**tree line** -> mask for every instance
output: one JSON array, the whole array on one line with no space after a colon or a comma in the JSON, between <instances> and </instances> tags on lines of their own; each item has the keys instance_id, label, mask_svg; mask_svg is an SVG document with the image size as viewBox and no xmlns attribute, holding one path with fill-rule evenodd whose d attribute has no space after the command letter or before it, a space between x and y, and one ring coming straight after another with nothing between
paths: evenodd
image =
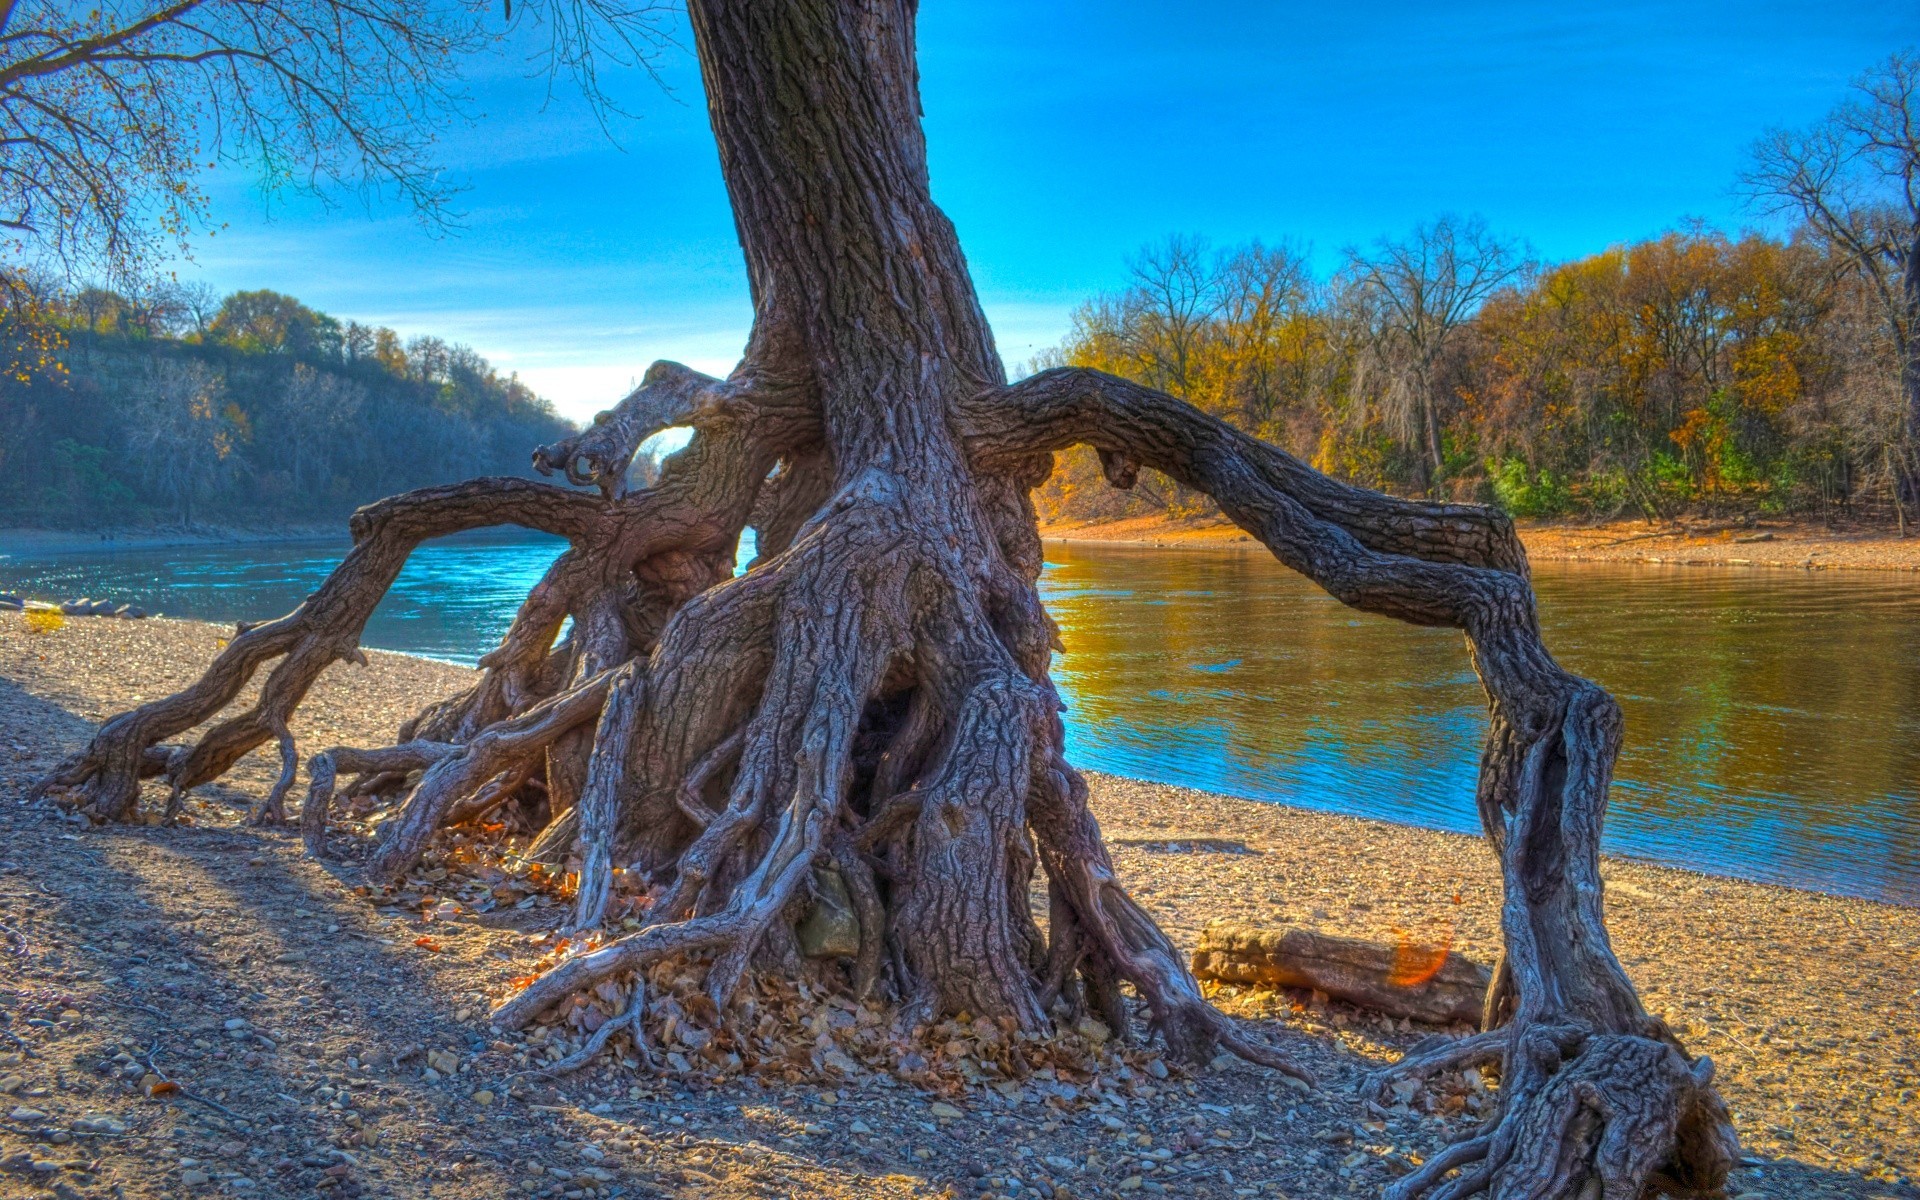
<instances>
[{"instance_id":1,"label":"tree line","mask_svg":"<svg viewBox=\"0 0 1920 1200\"><path fill-rule=\"evenodd\" d=\"M1729 232L1695 223L1569 262L1545 264L1474 217L1443 216L1402 236L1343 251L1334 270L1317 273L1304 245L1254 243L1217 251L1198 238L1173 237L1136 255L1125 288L1081 306L1066 342L1031 365L1096 367L1172 392L1330 472L1379 489L1497 503L1522 516L1794 513L1888 519L1905 531L1920 494L1920 58L1898 55L1857 83L1854 96L1810 130L1774 133L1756 147L1742 184L1763 210L1792 218L1791 233ZM1195 516L1209 503L1163 479L1124 495L1106 489L1096 463L1088 453L1069 458L1043 491L1042 508L1051 518L1106 518L1155 512Z\"/></svg>"},{"instance_id":2,"label":"tree line","mask_svg":"<svg viewBox=\"0 0 1920 1200\"><path fill-rule=\"evenodd\" d=\"M89 527L157 523L252 523L335 518L368 501L403 490L489 474L525 474L532 448L568 435L573 427L516 377L504 377L472 349L427 336L403 340L391 329L335 319L277 291L239 291L223 297L203 286L162 283L135 289L65 288L23 276L4 315L16 353L13 368L0 383L0 521Z\"/></svg>"}]
</instances>

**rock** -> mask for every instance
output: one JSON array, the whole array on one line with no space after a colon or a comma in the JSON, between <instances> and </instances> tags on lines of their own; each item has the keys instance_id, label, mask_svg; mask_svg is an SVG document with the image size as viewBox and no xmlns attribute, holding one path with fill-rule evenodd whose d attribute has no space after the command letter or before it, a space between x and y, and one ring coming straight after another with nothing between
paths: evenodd
<instances>
[{"instance_id":1,"label":"rock","mask_svg":"<svg viewBox=\"0 0 1920 1200\"><path fill-rule=\"evenodd\" d=\"M149 615L148 611L137 606L126 606L119 610L117 615L126 619L146 619Z\"/></svg>"},{"instance_id":2,"label":"rock","mask_svg":"<svg viewBox=\"0 0 1920 1200\"><path fill-rule=\"evenodd\" d=\"M1164 1080L1168 1078L1169 1072L1163 1060L1156 1058L1148 1061L1145 1068L1148 1074L1156 1080Z\"/></svg>"},{"instance_id":3,"label":"rock","mask_svg":"<svg viewBox=\"0 0 1920 1200\"><path fill-rule=\"evenodd\" d=\"M235 1017L227 1020L224 1024L224 1028L230 1032L245 1030L249 1025L248 1019L241 1017Z\"/></svg>"},{"instance_id":4,"label":"rock","mask_svg":"<svg viewBox=\"0 0 1920 1200\"><path fill-rule=\"evenodd\" d=\"M24 1122L42 1120L47 1119L48 1113L42 1110L25 1106L20 1106L12 1110L10 1114L11 1119Z\"/></svg>"},{"instance_id":5,"label":"rock","mask_svg":"<svg viewBox=\"0 0 1920 1200\"><path fill-rule=\"evenodd\" d=\"M943 1120L954 1120L961 1119L964 1115L962 1111L951 1105L941 1101L935 1101L929 1107L929 1111L935 1118Z\"/></svg>"},{"instance_id":6,"label":"rock","mask_svg":"<svg viewBox=\"0 0 1920 1200\"><path fill-rule=\"evenodd\" d=\"M458 1071L460 1061L458 1055L452 1051L440 1049L429 1049L426 1055L427 1066L443 1075L452 1075Z\"/></svg>"},{"instance_id":7,"label":"rock","mask_svg":"<svg viewBox=\"0 0 1920 1200\"><path fill-rule=\"evenodd\" d=\"M483 1107L489 1106L494 1102L495 1096L491 1090L483 1089L474 1092L471 1097L473 1102Z\"/></svg>"},{"instance_id":8,"label":"rock","mask_svg":"<svg viewBox=\"0 0 1920 1200\"><path fill-rule=\"evenodd\" d=\"M197 1168L189 1168L182 1171L181 1176L181 1183L186 1186L191 1187L203 1186L210 1182L210 1175L204 1170Z\"/></svg>"},{"instance_id":9,"label":"rock","mask_svg":"<svg viewBox=\"0 0 1920 1200\"><path fill-rule=\"evenodd\" d=\"M1104 1044L1111 1036L1111 1031L1104 1023L1091 1016L1083 1016L1074 1028L1084 1038L1097 1047Z\"/></svg>"},{"instance_id":10,"label":"rock","mask_svg":"<svg viewBox=\"0 0 1920 1200\"><path fill-rule=\"evenodd\" d=\"M860 945L860 928L844 880L838 871L830 867L821 867L813 872L813 903L807 914L795 931L802 953L811 958L852 957L858 953Z\"/></svg>"},{"instance_id":11,"label":"rock","mask_svg":"<svg viewBox=\"0 0 1920 1200\"><path fill-rule=\"evenodd\" d=\"M1322 934L1304 929L1272 930L1216 921L1205 928L1192 960L1196 978L1228 983L1311 989L1387 1015L1440 1024L1478 1022L1491 975L1489 969L1443 947L1395 946Z\"/></svg>"},{"instance_id":12,"label":"rock","mask_svg":"<svg viewBox=\"0 0 1920 1200\"><path fill-rule=\"evenodd\" d=\"M1140 1190L1144 1182L1143 1176L1138 1175L1131 1175L1120 1181L1116 1186L1116 1191L1127 1192Z\"/></svg>"},{"instance_id":13,"label":"rock","mask_svg":"<svg viewBox=\"0 0 1920 1200\"><path fill-rule=\"evenodd\" d=\"M856 1119L849 1126L849 1132L855 1135L863 1136L871 1135L874 1130L862 1120Z\"/></svg>"},{"instance_id":14,"label":"rock","mask_svg":"<svg viewBox=\"0 0 1920 1200\"><path fill-rule=\"evenodd\" d=\"M0 1078L0 1095L10 1095L18 1091L26 1085L25 1077L16 1073Z\"/></svg>"}]
</instances>

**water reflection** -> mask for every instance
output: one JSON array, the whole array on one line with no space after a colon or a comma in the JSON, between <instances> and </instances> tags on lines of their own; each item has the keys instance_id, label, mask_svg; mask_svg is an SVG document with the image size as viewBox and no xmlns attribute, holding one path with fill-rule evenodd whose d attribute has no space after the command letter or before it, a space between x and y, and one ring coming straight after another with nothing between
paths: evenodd
<instances>
[{"instance_id":1,"label":"water reflection","mask_svg":"<svg viewBox=\"0 0 1920 1200\"><path fill-rule=\"evenodd\" d=\"M1920 589L1910 578L1865 574L1540 564L1536 581L1548 642L1569 668L1599 680L1622 700L1628 732L1607 829L1607 849L1713 872L1912 903L1920 901ZM1073 760L1112 773L1465 832L1477 831L1472 798L1485 703L1456 632L1408 627L1348 610L1258 552L1161 551L1051 544L1045 590L1067 646L1055 673L1068 702Z\"/></svg>"},{"instance_id":2,"label":"water reflection","mask_svg":"<svg viewBox=\"0 0 1920 1200\"><path fill-rule=\"evenodd\" d=\"M1892 575L1541 564L1536 581L1549 642L1569 668L1598 679L1622 700L1628 731L1606 837L1608 849L1708 871L1920 904L1920 582ZM1349 611L1258 552L1138 549L1051 544L1043 589L1068 648L1057 661L1074 761L1096 770L1469 833L1476 830L1472 799L1484 701L1457 633L1409 627ZM274 617L294 607L338 563L344 544L314 543L85 554L38 560L0 559L0 585L60 599L83 594L157 607L170 614L225 621ZM365 644L471 663L503 634L519 602L563 544L523 532L452 537L421 547L369 624Z\"/></svg>"}]
</instances>

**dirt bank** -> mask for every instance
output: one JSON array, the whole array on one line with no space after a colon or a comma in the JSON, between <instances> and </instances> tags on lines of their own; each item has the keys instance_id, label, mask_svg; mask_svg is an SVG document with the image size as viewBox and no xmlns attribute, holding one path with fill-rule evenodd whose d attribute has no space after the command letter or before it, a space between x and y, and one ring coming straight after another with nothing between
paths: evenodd
<instances>
[{"instance_id":1,"label":"dirt bank","mask_svg":"<svg viewBox=\"0 0 1920 1200\"><path fill-rule=\"evenodd\" d=\"M1551 522L1520 522L1520 534L1533 561L1576 561L1686 565L1920 571L1920 536L1901 539L1891 531L1877 528L1838 529L1808 522L1762 521L1751 525L1707 522L1680 522L1654 527L1638 521L1594 525ZM1042 528L1048 539L1169 547L1261 547L1250 535L1227 522L1211 519L1184 520L1146 517L1103 523L1052 523Z\"/></svg>"},{"instance_id":2,"label":"dirt bank","mask_svg":"<svg viewBox=\"0 0 1920 1200\"><path fill-rule=\"evenodd\" d=\"M1487 1100L1461 1084L1386 1110L1361 1102L1355 1084L1431 1030L1394 1028L1347 1008L1223 992L1221 1004L1318 1073L1323 1088L1303 1095L1271 1073L1235 1063L1161 1079L1149 1066L1083 1086L962 1087L937 1094L859 1064L797 1083L780 1074L716 1081L665 1079L610 1066L547 1085L514 1079L536 1045L486 1029L483 1004L547 950L541 939L465 909L359 894L351 869L308 861L292 833L241 828L239 806L268 787L274 764L257 756L190 802L191 827L89 830L22 798L31 780L111 713L195 677L226 631L191 622L74 620L46 635L0 613L0 1091L0 1195L166 1198L199 1196L586 1197L1282 1197L1374 1196L1400 1169L1458 1135ZM1617 948L1653 1006L1714 1058L1750 1157L1732 1192L1749 1197L1920 1198L1919 911L1610 861L1609 903ZM1489 961L1497 946L1497 883L1490 856L1474 840L1112 778L1095 779L1095 803L1123 877L1187 948L1209 918L1301 924L1360 937L1452 936L1456 950ZM294 730L307 752L333 742L377 743L423 702L471 679L461 668L375 651L369 669L336 665L315 691ZM150 1098L139 1085L152 1075L181 1086Z\"/></svg>"}]
</instances>

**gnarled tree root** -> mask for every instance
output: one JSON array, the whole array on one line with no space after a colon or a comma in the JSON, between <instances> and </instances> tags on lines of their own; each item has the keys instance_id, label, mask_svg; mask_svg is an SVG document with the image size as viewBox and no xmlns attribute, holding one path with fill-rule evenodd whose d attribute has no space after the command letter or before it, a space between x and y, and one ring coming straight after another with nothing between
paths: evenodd
<instances>
[{"instance_id":1,"label":"gnarled tree root","mask_svg":"<svg viewBox=\"0 0 1920 1200\"><path fill-rule=\"evenodd\" d=\"M838 874L857 913L860 941L847 966L856 992L885 988L910 1022L964 1011L1041 1033L1060 1011L1096 1014L1127 1038L1131 986L1174 1055L1203 1061L1221 1048L1306 1080L1280 1052L1254 1042L1206 1002L1178 950L1118 882L1065 745L1048 664L1056 636L1033 588L1041 560L1023 490L1042 480L1051 450L1090 443L1119 487L1146 464L1209 494L1281 559L1354 608L1463 631L1490 704L1478 808L1503 870L1506 956L1488 1009L1508 1026L1458 1044L1422 1047L1383 1082L1500 1058L1501 1110L1493 1125L1396 1184L1395 1200L1487 1194L1512 1200L1636 1200L1645 1187L1713 1189L1725 1176L1735 1143L1705 1059L1695 1063L1643 1008L1608 944L1600 901L1598 841L1621 725L1610 696L1557 666L1541 642L1523 550L1504 516L1477 507L1398 500L1339 484L1172 398L1093 371L1052 371L954 404L955 442L832 471L806 394L742 371L724 384L667 364L593 430L541 453L541 465L600 488L596 497L518 481L487 481L386 503L356 518L357 547L320 593L289 617L242 633L193 689L113 720L48 782L88 790L102 816L125 811L141 776L164 772L178 794L271 737L281 738L282 777L260 810L271 816L292 782L289 715L325 664L351 652L366 616L419 537L504 519L562 533L572 543L529 597L477 684L406 724L395 747L316 754L301 826L319 854L336 775L344 769L391 791L419 775L367 864L373 880L397 882L439 829L538 782L550 823L528 852L581 866L571 928L584 936L605 924L616 861L641 878L652 901L637 930L568 957L494 1009L496 1025L522 1027L578 992L673 957L702 962L708 995L723 1015L751 964L792 962L793 926L823 871ZM697 434L653 489L627 494L622 483L637 440L666 419L693 420ZM257 704L190 748L162 751L157 742L216 714L260 664L282 655ZM746 575L730 578L731 546L749 518L759 523L761 556ZM1052 917L1044 934L1028 911L1036 871L1044 871Z\"/></svg>"}]
</instances>

